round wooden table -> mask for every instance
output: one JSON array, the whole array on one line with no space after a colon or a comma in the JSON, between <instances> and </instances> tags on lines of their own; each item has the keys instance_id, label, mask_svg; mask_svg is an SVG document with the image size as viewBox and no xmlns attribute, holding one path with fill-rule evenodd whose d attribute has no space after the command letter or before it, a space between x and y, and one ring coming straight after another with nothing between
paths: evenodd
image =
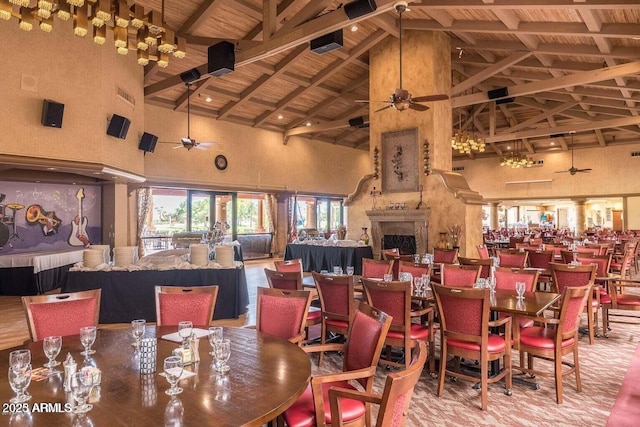
<instances>
[{"instance_id":1,"label":"round wooden table","mask_svg":"<svg viewBox=\"0 0 640 427\"><path fill-rule=\"evenodd\" d=\"M177 396L180 402L172 401L165 391L170 386L162 375L163 361L180 344L158 338L163 335L178 331L176 326L148 327L144 337L158 336L157 373L141 375L139 371L139 359L131 344L133 340L129 329L113 330L100 330L93 348L96 352L88 362L102 370L102 379L98 395L93 402L93 409L87 413L83 423L91 422L96 426L154 426L165 425L165 412L181 405L183 409L182 426L259 426L276 417L289 407L304 391L310 379L311 367L308 355L299 347L284 340L258 334L255 330L238 328L224 328L224 335L231 340L232 355L229 361L230 371L220 375L211 365L210 346L206 337L200 340L200 363L185 368L198 374L178 383L185 390ZM31 410L31 425L71 425L81 417L64 412L64 404L73 401L71 395L63 390L63 374L40 381L32 381L27 391L33 396L27 405ZM9 350L0 351L0 401L7 410L10 397L14 396L7 379ZM62 362L69 351L81 368L86 360L79 354L82 349L78 336L63 337L63 349L56 360ZM47 360L43 353L41 341L27 346L31 351L33 369L43 365ZM34 406L42 407L41 403L60 403L60 412L35 412ZM12 414L2 414L1 419L8 422ZM24 420L25 416L13 415L14 419ZM62 363L57 369L63 370Z\"/></svg>"}]
</instances>

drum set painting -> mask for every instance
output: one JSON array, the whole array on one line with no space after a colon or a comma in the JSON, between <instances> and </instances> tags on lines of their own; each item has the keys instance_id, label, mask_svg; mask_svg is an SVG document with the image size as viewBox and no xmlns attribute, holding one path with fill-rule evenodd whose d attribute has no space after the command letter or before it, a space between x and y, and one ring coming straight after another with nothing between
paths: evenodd
<instances>
[{"instance_id":1,"label":"drum set painting","mask_svg":"<svg viewBox=\"0 0 640 427\"><path fill-rule=\"evenodd\" d=\"M17 225L17 213L25 208L24 204L14 203L3 204L6 194L0 194L0 250L7 244L13 249L15 240L23 241L24 239L19 233ZM56 216L55 211L47 212L41 205L35 204L27 207L25 218L26 224L32 226L39 225L42 231L45 236L56 234L62 221Z\"/></svg>"}]
</instances>

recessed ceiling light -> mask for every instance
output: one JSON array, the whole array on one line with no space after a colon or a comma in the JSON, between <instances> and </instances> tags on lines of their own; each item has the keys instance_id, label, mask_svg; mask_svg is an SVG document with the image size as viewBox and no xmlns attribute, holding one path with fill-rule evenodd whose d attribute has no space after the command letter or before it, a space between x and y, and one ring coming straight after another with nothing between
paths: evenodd
<instances>
[{"instance_id":1,"label":"recessed ceiling light","mask_svg":"<svg viewBox=\"0 0 640 427\"><path fill-rule=\"evenodd\" d=\"M354 32L358 31L359 28L358 25L354 24L350 27L351 32Z\"/></svg>"},{"instance_id":2,"label":"recessed ceiling light","mask_svg":"<svg viewBox=\"0 0 640 427\"><path fill-rule=\"evenodd\" d=\"M281 114L280 114L276 117L280 120L281 120L285 117Z\"/></svg>"},{"instance_id":3,"label":"recessed ceiling light","mask_svg":"<svg viewBox=\"0 0 640 427\"><path fill-rule=\"evenodd\" d=\"M53 171L58 169L54 167L47 167L46 170Z\"/></svg>"},{"instance_id":4,"label":"recessed ceiling light","mask_svg":"<svg viewBox=\"0 0 640 427\"><path fill-rule=\"evenodd\" d=\"M555 146L555 141L551 141L550 144L551 146Z\"/></svg>"},{"instance_id":5,"label":"recessed ceiling light","mask_svg":"<svg viewBox=\"0 0 640 427\"><path fill-rule=\"evenodd\" d=\"M311 122L309 120L306 124L306 126L311 126Z\"/></svg>"},{"instance_id":6,"label":"recessed ceiling light","mask_svg":"<svg viewBox=\"0 0 640 427\"><path fill-rule=\"evenodd\" d=\"M205 98L205 101L209 103L210 102L212 101L212 98L208 96Z\"/></svg>"},{"instance_id":7,"label":"recessed ceiling light","mask_svg":"<svg viewBox=\"0 0 640 427\"><path fill-rule=\"evenodd\" d=\"M511 146L508 146L506 147L508 151L509 150L511 149Z\"/></svg>"}]
</instances>

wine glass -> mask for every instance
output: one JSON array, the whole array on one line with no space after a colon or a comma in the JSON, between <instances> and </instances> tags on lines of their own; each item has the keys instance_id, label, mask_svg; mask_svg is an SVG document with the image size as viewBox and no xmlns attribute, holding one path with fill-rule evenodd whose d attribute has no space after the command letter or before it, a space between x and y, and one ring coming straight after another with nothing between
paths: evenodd
<instances>
[{"instance_id":1,"label":"wine glass","mask_svg":"<svg viewBox=\"0 0 640 427\"><path fill-rule=\"evenodd\" d=\"M73 397L77 404L74 407L72 411L75 414L82 414L87 412L92 409L93 405L87 403L88 398L94 385L94 374L89 370L80 369L82 370L74 373L71 377L70 382L71 392Z\"/></svg>"},{"instance_id":2,"label":"wine glass","mask_svg":"<svg viewBox=\"0 0 640 427\"><path fill-rule=\"evenodd\" d=\"M10 367L19 366L24 366L31 363L31 354L30 350L26 349L21 349L19 350L11 351L9 360L10 362Z\"/></svg>"},{"instance_id":3,"label":"wine glass","mask_svg":"<svg viewBox=\"0 0 640 427\"><path fill-rule=\"evenodd\" d=\"M354 266L348 266L347 265L346 270L347 275L352 276L354 275Z\"/></svg>"},{"instance_id":4,"label":"wine glass","mask_svg":"<svg viewBox=\"0 0 640 427\"><path fill-rule=\"evenodd\" d=\"M132 345L137 348L139 348L141 339L145 332L146 326L146 321L147 320L143 319L132 320L131 325L132 331L132 335L136 341Z\"/></svg>"},{"instance_id":5,"label":"wine glass","mask_svg":"<svg viewBox=\"0 0 640 427\"><path fill-rule=\"evenodd\" d=\"M413 280L414 284L413 291L412 295L417 296L423 296L421 295L423 284L423 278L421 277L415 277Z\"/></svg>"},{"instance_id":6,"label":"wine glass","mask_svg":"<svg viewBox=\"0 0 640 427\"><path fill-rule=\"evenodd\" d=\"M488 285L492 294L495 293L496 283L495 277L494 276L490 276L487 280L488 281Z\"/></svg>"},{"instance_id":7,"label":"wine glass","mask_svg":"<svg viewBox=\"0 0 640 427\"><path fill-rule=\"evenodd\" d=\"M431 283L430 277L431 276L427 274L423 274L422 276L423 292L426 294L427 291L431 290L430 281Z\"/></svg>"},{"instance_id":8,"label":"wine glass","mask_svg":"<svg viewBox=\"0 0 640 427\"><path fill-rule=\"evenodd\" d=\"M25 392L31 381L31 376L32 368L30 363L23 365L18 365L10 366L8 372L8 377L9 383L12 389L17 395L9 400L12 403L20 403L25 402L31 399L31 396Z\"/></svg>"},{"instance_id":9,"label":"wine glass","mask_svg":"<svg viewBox=\"0 0 640 427\"><path fill-rule=\"evenodd\" d=\"M215 344L214 349L215 358L216 364L216 371L223 373L229 371L230 367L227 363L230 357L230 339L224 339L220 342Z\"/></svg>"},{"instance_id":10,"label":"wine glass","mask_svg":"<svg viewBox=\"0 0 640 427\"><path fill-rule=\"evenodd\" d=\"M54 359L60 354L62 343L62 336L50 336L44 338L43 343L43 347L44 353L49 361L43 366L49 368L49 370L53 370L54 367L60 365L60 363Z\"/></svg>"},{"instance_id":11,"label":"wine glass","mask_svg":"<svg viewBox=\"0 0 640 427\"><path fill-rule=\"evenodd\" d=\"M188 339L192 336L193 324L191 321L180 321L178 325L178 334L182 339L182 348L188 348Z\"/></svg>"},{"instance_id":12,"label":"wine glass","mask_svg":"<svg viewBox=\"0 0 640 427\"><path fill-rule=\"evenodd\" d=\"M87 356L95 353L95 350L92 350L91 347L95 341L96 337L97 328L94 326L88 326L80 328L80 340L83 346L84 346L84 350L80 354L84 356Z\"/></svg>"},{"instance_id":13,"label":"wine glass","mask_svg":"<svg viewBox=\"0 0 640 427\"><path fill-rule=\"evenodd\" d=\"M177 386L179 380L183 372L183 365L181 356L171 356L164 359L164 372L165 376L171 387L165 391L166 394L172 396L182 393L183 389Z\"/></svg>"},{"instance_id":14,"label":"wine glass","mask_svg":"<svg viewBox=\"0 0 640 427\"><path fill-rule=\"evenodd\" d=\"M216 344L222 341L223 337L223 327L213 326L209 328L209 332L208 336L209 342L213 350L209 353L211 356L215 356L214 349L215 351L215 344Z\"/></svg>"},{"instance_id":15,"label":"wine glass","mask_svg":"<svg viewBox=\"0 0 640 427\"><path fill-rule=\"evenodd\" d=\"M165 409L164 418L165 423L165 427L179 427L183 425L183 421L184 409L183 405L180 399L175 396L172 396Z\"/></svg>"},{"instance_id":16,"label":"wine glass","mask_svg":"<svg viewBox=\"0 0 640 427\"><path fill-rule=\"evenodd\" d=\"M515 283L516 291L518 296L516 297L520 300L523 300L524 298L525 289L526 285L525 282L517 282Z\"/></svg>"}]
</instances>

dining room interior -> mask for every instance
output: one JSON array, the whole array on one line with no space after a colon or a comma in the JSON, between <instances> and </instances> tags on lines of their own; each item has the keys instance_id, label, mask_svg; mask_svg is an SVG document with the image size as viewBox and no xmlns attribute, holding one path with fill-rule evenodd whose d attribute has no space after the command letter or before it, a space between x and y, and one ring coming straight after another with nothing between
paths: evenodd
<instances>
[{"instance_id":1,"label":"dining room interior","mask_svg":"<svg viewBox=\"0 0 640 427\"><path fill-rule=\"evenodd\" d=\"M255 325L256 288L268 286L263 268L273 268L273 260L302 258L303 276L355 266L355 276L362 274L362 258L382 259L384 250L397 248L404 259L454 248L458 257L479 258L478 245L500 247L516 236L552 244L586 246L598 239L616 242L611 263L625 264L626 243L636 241L640 227L640 185L635 178L640 151L640 5L633 0L448 1L168 0L116 0L56 1L0 0L0 73L5 102L0 103L3 125L0 141L0 323L9 327L0 336L1 349L19 346L30 337L19 296L102 289L100 329L128 328L134 318L156 319L153 286L220 284L219 303L211 323L235 328ZM443 398L436 398L437 381L423 371L412 400L406 425L446 425L469 420L481 424L562 424L570 412L583 425L605 425L629 367L633 367L637 327L613 322L610 332L602 330L592 346L585 335L579 337L583 392L578 394L567 379L564 404L555 406L553 382L544 379L539 391L516 387L510 398L491 385L487 411L475 411L477 391L464 385L446 385ZM327 353L328 364L312 368L312 375L342 370L340 355ZM211 253L202 266L188 260L198 246ZM637 280L638 271L629 264L629 272L598 282ZM373 389L380 393L388 371L379 367ZM106 245L105 264L85 252ZM633 266L637 266L640 251L633 246Z\"/></svg>"}]
</instances>

